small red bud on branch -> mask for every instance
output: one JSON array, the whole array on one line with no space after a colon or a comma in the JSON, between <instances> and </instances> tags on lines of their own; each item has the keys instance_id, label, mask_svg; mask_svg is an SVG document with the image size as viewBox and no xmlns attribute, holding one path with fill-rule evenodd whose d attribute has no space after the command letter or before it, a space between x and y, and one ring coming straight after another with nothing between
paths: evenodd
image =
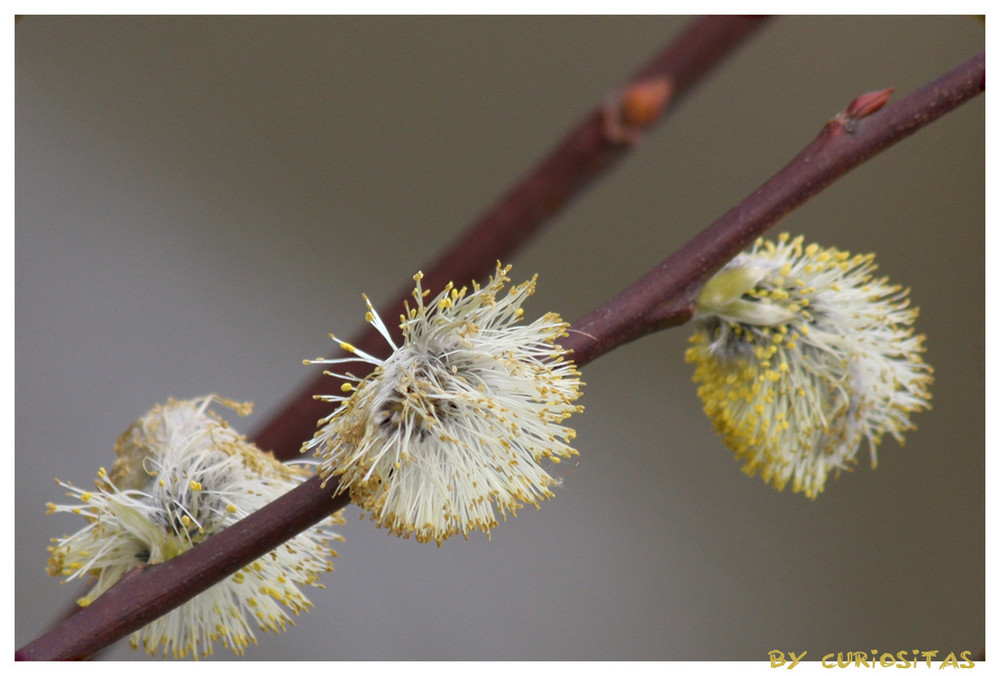
<instances>
[{"instance_id":1,"label":"small red bud on branch","mask_svg":"<svg viewBox=\"0 0 1000 676\"><path fill-rule=\"evenodd\" d=\"M847 120L857 120L868 116L882 108L893 94L895 87L860 95L851 102L842 115Z\"/></svg>"}]
</instances>

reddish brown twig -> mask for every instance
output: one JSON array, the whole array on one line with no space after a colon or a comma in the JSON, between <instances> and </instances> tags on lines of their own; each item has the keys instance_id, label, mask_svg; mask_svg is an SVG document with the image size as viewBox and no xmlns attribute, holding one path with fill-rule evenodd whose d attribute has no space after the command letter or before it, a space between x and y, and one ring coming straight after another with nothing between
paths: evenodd
<instances>
[{"instance_id":1,"label":"reddish brown twig","mask_svg":"<svg viewBox=\"0 0 1000 676\"><path fill-rule=\"evenodd\" d=\"M581 366L619 345L658 329L682 323L690 317L693 300L704 280L780 218L857 165L977 95L985 89L985 57L982 53L891 106L875 112L872 105L855 102L825 126L818 138L777 175L631 287L576 323L564 345L574 350L574 360ZM69 659L86 657L185 601L346 504L333 482L324 489L315 477L268 506L175 559L143 570L140 574L120 582L71 619L15 653L16 659Z\"/></svg>"},{"instance_id":2,"label":"reddish brown twig","mask_svg":"<svg viewBox=\"0 0 1000 676\"><path fill-rule=\"evenodd\" d=\"M474 279L482 279L492 272L497 260L505 260L604 172L610 169L629 152L635 140L651 127L705 75L764 23L763 18L714 16L699 19L631 77L619 90L592 111L534 168L474 223L431 264L423 269L423 288L437 291L451 280L460 285ZM327 404L314 400L314 395L329 393L332 380L317 373L251 437L263 449L272 451L280 460L296 457L303 441L312 436L317 421L329 413ZM374 356L384 354L387 345L374 329L366 325L351 343ZM382 317L398 317L412 288L408 286L378 311ZM609 133L608 118L617 121L616 131ZM355 365L356 376L365 373Z\"/></svg>"}]
</instances>

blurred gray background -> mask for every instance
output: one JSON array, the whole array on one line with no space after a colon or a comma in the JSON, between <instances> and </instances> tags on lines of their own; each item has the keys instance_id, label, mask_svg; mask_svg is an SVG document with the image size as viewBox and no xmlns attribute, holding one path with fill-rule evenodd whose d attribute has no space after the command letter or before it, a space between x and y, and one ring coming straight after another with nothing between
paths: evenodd
<instances>
[{"instance_id":1,"label":"blurred gray background","mask_svg":"<svg viewBox=\"0 0 1000 676\"><path fill-rule=\"evenodd\" d=\"M36 638L80 591L45 575L47 539L80 526L68 516L44 516L44 503L63 497L54 477L87 486L129 423L165 398L217 393L256 403L255 416L234 424L249 434L290 391L316 372L300 360L331 352L328 331L351 336L363 319L362 291L380 305L544 154L572 124L690 21L688 17L503 17L31 18L16 26L16 644ZM912 288L935 377L933 411L918 414L904 448L887 439L875 472L864 461L813 502L744 475L702 414L684 355L687 327L647 337L584 368L586 414L573 419L580 455L554 500L496 528L491 541L478 534L437 547L391 537L350 509L335 570L310 597L318 606L283 637L259 633L252 659L767 659L768 650L807 651L810 660L834 651L981 650L984 640L984 98L980 97L837 182L777 227L854 252L877 251L881 272ZM514 280L540 274L529 316L553 309L572 321L624 287L757 187L815 136L824 122L860 93L895 85L901 97L984 48L983 25L968 17L800 17L775 20L697 90L611 175L583 196L514 260ZM122 642L107 657L139 658Z\"/></svg>"}]
</instances>

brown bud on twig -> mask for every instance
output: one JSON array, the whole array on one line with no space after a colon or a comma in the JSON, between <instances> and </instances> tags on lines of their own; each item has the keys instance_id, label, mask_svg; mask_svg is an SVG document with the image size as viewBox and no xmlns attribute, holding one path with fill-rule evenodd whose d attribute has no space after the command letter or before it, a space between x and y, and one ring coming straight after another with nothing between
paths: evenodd
<instances>
[{"instance_id":1,"label":"brown bud on twig","mask_svg":"<svg viewBox=\"0 0 1000 676\"><path fill-rule=\"evenodd\" d=\"M604 132L608 140L617 143L633 144L640 138L641 134L661 117L669 102L673 89L672 80L666 76L639 81L630 85L619 95L615 96L611 102L604 108Z\"/></svg>"},{"instance_id":2,"label":"brown bud on twig","mask_svg":"<svg viewBox=\"0 0 1000 676\"><path fill-rule=\"evenodd\" d=\"M831 137L843 133L854 134L857 129L857 123L862 119L871 115L881 109L887 102L895 88L889 88L859 95L848 104L847 108L834 116L824 127L824 136Z\"/></svg>"},{"instance_id":3,"label":"brown bud on twig","mask_svg":"<svg viewBox=\"0 0 1000 676\"><path fill-rule=\"evenodd\" d=\"M851 102L843 114L844 118L848 120L855 120L863 118L875 112L883 107L894 91L894 87L882 90L876 91L860 95Z\"/></svg>"}]
</instances>

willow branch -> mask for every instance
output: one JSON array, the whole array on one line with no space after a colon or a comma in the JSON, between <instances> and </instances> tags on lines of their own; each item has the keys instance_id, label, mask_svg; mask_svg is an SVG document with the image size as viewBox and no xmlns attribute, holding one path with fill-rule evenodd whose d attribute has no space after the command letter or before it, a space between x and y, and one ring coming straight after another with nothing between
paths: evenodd
<instances>
[{"instance_id":1,"label":"willow branch","mask_svg":"<svg viewBox=\"0 0 1000 676\"><path fill-rule=\"evenodd\" d=\"M481 216L429 266L424 268L423 288L437 291L450 281L460 282L484 278L493 271L497 260L505 260L604 173L613 167L634 148L637 140L650 129L708 73L765 23L761 17L712 16L698 19L580 121L555 148ZM256 434L250 436L259 447L273 452L280 460L296 457L303 441L314 434L316 421L328 414L328 405L314 399L314 395L331 393L331 379L318 373L289 399ZM367 325L349 342L372 355L384 354L386 343L371 326ZM378 310L382 317L398 317L410 295L410 285ZM365 375L355 367L355 375Z\"/></svg>"},{"instance_id":2,"label":"willow branch","mask_svg":"<svg viewBox=\"0 0 1000 676\"><path fill-rule=\"evenodd\" d=\"M858 97L845 111L826 124L819 136L786 167L703 232L618 296L574 324L563 346L574 350L574 360L580 367L614 348L647 333L682 323L691 317L694 298L706 279L783 216L858 165L985 90L985 57L982 53L891 106L879 109L889 90ZM347 504L346 496L338 494L335 480L324 488L316 476L264 508L173 560L136 570L74 616L16 653L17 659L69 659L86 657L174 608Z\"/></svg>"},{"instance_id":3,"label":"willow branch","mask_svg":"<svg viewBox=\"0 0 1000 676\"><path fill-rule=\"evenodd\" d=\"M496 260L508 257L604 172L612 168L688 91L765 22L760 17L705 17L694 22L591 112L531 171L465 231L428 269L424 277L425 288L441 288L448 280L482 278L490 272ZM317 420L327 414L313 396L327 390L329 379L319 374L291 397L283 408L253 437L257 444L285 460L296 456L302 441L312 435ZM104 646L129 632L117 629L123 619L111 603L105 616L89 611L95 630L91 643L75 641L72 628L62 625L46 636L62 633L49 649L38 647L37 659L91 655L95 645ZM385 345L369 325L351 342L376 355ZM408 296L408 288L382 309L383 316L396 317ZM268 539L241 555L253 558L284 540L279 537L271 546ZM180 604L211 584L193 586L189 576L185 594L175 598ZM156 616L136 616L133 623L140 626ZM208 580L217 573L205 568Z\"/></svg>"}]
</instances>

